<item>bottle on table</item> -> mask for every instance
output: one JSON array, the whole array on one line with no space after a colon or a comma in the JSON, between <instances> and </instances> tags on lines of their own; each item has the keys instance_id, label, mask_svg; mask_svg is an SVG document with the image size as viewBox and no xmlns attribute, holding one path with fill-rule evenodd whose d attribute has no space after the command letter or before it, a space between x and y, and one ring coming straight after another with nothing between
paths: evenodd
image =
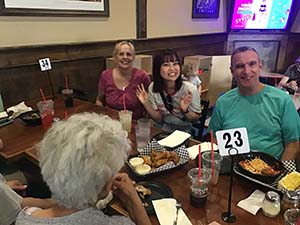
<instances>
[{"instance_id":1,"label":"bottle on table","mask_svg":"<svg viewBox=\"0 0 300 225\"><path fill-rule=\"evenodd\" d=\"M277 216L280 212L281 207L280 204L280 198L279 194L273 191L268 191L265 196L265 199L263 200L262 207L263 213L264 215L269 217L273 217Z\"/></svg>"}]
</instances>

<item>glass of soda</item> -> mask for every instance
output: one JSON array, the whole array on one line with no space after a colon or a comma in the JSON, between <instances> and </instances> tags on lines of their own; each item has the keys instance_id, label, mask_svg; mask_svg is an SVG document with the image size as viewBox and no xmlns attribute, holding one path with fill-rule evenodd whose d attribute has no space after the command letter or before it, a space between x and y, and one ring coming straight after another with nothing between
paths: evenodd
<instances>
[{"instance_id":1,"label":"glass of soda","mask_svg":"<svg viewBox=\"0 0 300 225\"><path fill-rule=\"evenodd\" d=\"M191 181L190 190L190 199L191 205L198 208L202 208L205 207L206 202L208 194L208 182L210 181L211 177L211 169L209 168L201 168L201 172L199 174L199 168L194 168L188 171L188 177L189 177Z\"/></svg>"}]
</instances>

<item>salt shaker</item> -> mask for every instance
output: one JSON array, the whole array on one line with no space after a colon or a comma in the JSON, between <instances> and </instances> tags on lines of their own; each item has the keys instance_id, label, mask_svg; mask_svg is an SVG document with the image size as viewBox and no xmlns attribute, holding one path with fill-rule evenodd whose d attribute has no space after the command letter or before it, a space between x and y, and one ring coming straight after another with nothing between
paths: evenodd
<instances>
[{"instance_id":1,"label":"salt shaker","mask_svg":"<svg viewBox=\"0 0 300 225\"><path fill-rule=\"evenodd\" d=\"M263 201L262 205L262 209L265 216L272 217L273 217L277 216L280 212L280 198L279 194L273 191L270 191L266 193L265 198Z\"/></svg>"},{"instance_id":2,"label":"salt shaker","mask_svg":"<svg viewBox=\"0 0 300 225\"><path fill-rule=\"evenodd\" d=\"M298 208L299 206L299 194L295 191L286 191L283 197L282 202L282 212L284 212L288 209L294 208Z\"/></svg>"}]
</instances>

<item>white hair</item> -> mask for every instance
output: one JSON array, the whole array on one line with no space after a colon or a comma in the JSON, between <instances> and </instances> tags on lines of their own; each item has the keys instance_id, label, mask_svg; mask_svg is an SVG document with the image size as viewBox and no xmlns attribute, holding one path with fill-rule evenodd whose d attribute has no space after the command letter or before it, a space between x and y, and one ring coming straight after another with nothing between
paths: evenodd
<instances>
[{"instance_id":1,"label":"white hair","mask_svg":"<svg viewBox=\"0 0 300 225\"><path fill-rule=\"evenodd\" d=\"M52 197L57 200L60 204L68 208L74 207L77 208L85 208L96 203L100 192L111 179L123 166L130 148L130 142L127 137L127 132L123 130L120 122L103 115L99 115L95 113L83 113L72 115L69 119L60 121L53 124L51 128L48 130L43 139L37 146L40 154L40 162L41 172L52 193Z\"/></svg>"}]
</instances>

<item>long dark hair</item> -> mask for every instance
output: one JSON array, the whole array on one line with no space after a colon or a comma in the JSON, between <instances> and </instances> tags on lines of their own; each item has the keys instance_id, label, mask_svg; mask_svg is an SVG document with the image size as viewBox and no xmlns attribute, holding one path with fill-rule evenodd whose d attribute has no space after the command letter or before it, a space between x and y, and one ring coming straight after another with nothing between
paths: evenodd
<instances>
[{"instance_id":1,"label":"long dark hair","mask_svg":"<svg viewBox=\"0 0 300 225\"><path fill-rule=\"evenodd\" d=\"M153 66L153 81L154 83L153 88L153 92L159 93L163 91L164 84L164 80L161 75L160 73L161 65L166 62L179 62L180 67L179 76L176 80L175 83L175 89L178 90L181 88L182 82L181 74L182 66L179 58L176 52L171 49L166 49L159 54L154 57Z\"/></svg>"}]
</instances>

